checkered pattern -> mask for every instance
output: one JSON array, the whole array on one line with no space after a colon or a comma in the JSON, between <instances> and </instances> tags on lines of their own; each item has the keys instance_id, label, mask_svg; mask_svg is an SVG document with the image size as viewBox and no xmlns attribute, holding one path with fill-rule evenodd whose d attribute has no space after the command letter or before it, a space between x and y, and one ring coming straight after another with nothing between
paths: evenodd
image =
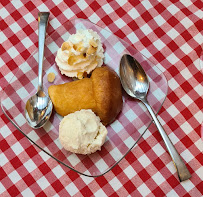
<instances>
[{"instance_id":1,"label":"checkered pattern","mask_svg":"<svg viewBox=\"0 0 203 197\"><path fill-rule=\"evenodd\" d=\"M185 162L192 175L191 179L180 184L178 180L176 171L158 132L153 124L149 128L138 143L117 166L103 176L93 178L82 176L59 163L35 146L13 126L11 122L0 111L0 142L1 146L0 159L0 195L5 196L65 196L129 196L203 196L202 176L203 172L203 143L201 138L202 110L203 106L202 102L203 90L201 85L203 80L199 58L202 50L201 46L203 42L202 35L203 31L202 24L203 13L202 11L203 5L201 1L146 1L139 2L135 1L66 1L54 1L50 2L42 1L12 1L5 0L0 3L0 22L1 26L0 39L0 88L1 94L4 87L13 87L9 82L12 76L37 48L37 11L51 11L50 24L47 31L49 36L56 29L70 19L84 18L111 32L134 47L152 62L157 65L167 78L169 88L167 97L159 113L159 119L170 138ZM31 78L34 85L37 71L28 67L23 73L17 73L22 76L21 83L16 85L17 90L14 98L19 99L18 95L27 96L30 90L24 86ZM135 114L132 102L123 122L133 122L132 118ZM11 108L20 108L20 102L12 106L12 98L8 101ZM22 117L16 115L16 121L23 126ZM123 125L116 122L118 129L122 129ZM54 140L54 136L50 136L48 143ZM129 142L124 142L127 146L133 139L129 138ZM30 132L30 138L37 133ZM33 74L26 78L28 72ZM18 81L17 75L12 79ZM31 61L36 61L34 55ZM39 140L43 140L43 136L40 136ZM152 103L157 110L156 104ZM47 58L47 62L52 61Z\"/></svg>"}]
</instances>

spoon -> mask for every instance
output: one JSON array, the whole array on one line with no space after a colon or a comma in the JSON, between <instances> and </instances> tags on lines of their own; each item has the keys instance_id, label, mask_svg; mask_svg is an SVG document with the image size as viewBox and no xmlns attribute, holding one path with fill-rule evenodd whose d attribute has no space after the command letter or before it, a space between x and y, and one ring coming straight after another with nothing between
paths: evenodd
<instances>
[{"instance_id":1,"label":"spoon","mask_svg":"<svg viewBox=\"0 0 203 197\"><path fill-rule=\"evenodd\" d=\"M26 104L25 111L25 115L27 122L32 128L36 129L41 127L44 126L47 121L51 115L53 107L53 105L51 99L46 94L43 90L43 81L42 74L43 66L44 52L44 48L46 32L47 24L48 24L49 12L39 12L38 15L38 30L39 28L38 37L38 48L39 46L38 59L39 64L38 67L38 89L36 94L30 98L28 100Z\"/></svg>"},{"instance_id":2,"label":"spoon","mask_svg":"<svg viewBox=\"0 0 203 197\"><path fill-rule=\"evenodd\" d=\"M192 176L191 175L183 161L164 130L152 109L148 102L146 97L149 87L149 82L144 70L143 69L136 59L129 55L126 54L122 56L120 64L120 73L121 83L124 89L127 93L128 95L141 101L145 105L153 119L158 130L161 135L169 153L177 170L180 182L188 179Z\"/></svg>"}]
</instances>

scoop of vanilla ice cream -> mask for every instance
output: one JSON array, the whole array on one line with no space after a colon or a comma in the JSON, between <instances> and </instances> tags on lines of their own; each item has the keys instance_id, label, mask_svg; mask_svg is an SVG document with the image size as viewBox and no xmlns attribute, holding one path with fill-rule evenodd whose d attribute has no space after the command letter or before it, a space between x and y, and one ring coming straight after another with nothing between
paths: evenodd
<instances>
[{"instance_id":1,"label":"scoop of vanilla ice cream","mask_svg":"<svg viewBox=\"0 0 203 197\"><path fill-rule=\"evenodd\" d=\"M91 110L86 110L82 109L82 110L72 113L64 117L60 123L59 128L59 139L61 143L64 148L65 149L71 152L79 154L90 154L96 152L97 150L101 150L101 146L104 144L106 136L107 136L107 130L105 126L100 122L100 118L94 114L95 113Z\"/></svg>"},{"instance_id":2,"label":"scoop of vanilla ice cream","mask_svg":"<svg viewBox=\"0 0 203 197\"><path fill-rule=\"evenodd\" d=\"M101 43L101 39L99 35L94 31L90 29L80 29L82 30L77 30L76 34L73 34L69 36L68 40L63 43L61 47L61 48L58 49L56 58L55 59L56 63L58 66L62 74L71 77L83 78L83 74L86 72L88 74L97 67L100 67L103 63L104 54L104 50Z\"/></svg>"}]
</instances>

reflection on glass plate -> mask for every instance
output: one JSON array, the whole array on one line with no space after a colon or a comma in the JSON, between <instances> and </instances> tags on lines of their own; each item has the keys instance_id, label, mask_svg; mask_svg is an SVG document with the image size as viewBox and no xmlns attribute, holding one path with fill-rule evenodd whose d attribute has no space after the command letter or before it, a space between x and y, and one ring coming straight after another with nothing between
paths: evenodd
<instances>
[{"instance_id":1,"label":"reflection on glass plate","mask_svg":"<svg viewBox=\"0 0 203 197\"><path fill-rule=\"evenodd\" d=\"M51 117L47 124L42 128L34 130L27 125L24 115L25 104L28 98L36 92L38 72L38 50L30 56L26 62L19 66L19 69L6 88L1 99L1 106L4 113L15 126L30 140L41 149L55 159L66 166L86 176L99 176L107 172L119 162L135 145L152 122L151 118L143 104L126 95L123 90L123 96L124 104L121 112L115 121L107 127L108 131L108 135L105 143L100 151L90 155L76 155L64 150L59 141L58 134L59 124L62 118L54 111ZM135 57L141 64L149 77L150 83L150 87L148 95L148 100L155 112L158 112L162 105L167 94L168 87L166 79L159 69L135 49L128 44L111 33L86 20L80 19L67 22L54 31L46 40L45 57L43 74L44 89L46 93L49 86L53 84L47 81L47 74L53 72L57 75L54 84L60 84L72 80L61 75L55 63L56 52L63 42L68 39L69 35L75 33L77 29L92 29L100 35L105 52L105 56L104 65L111 67L118 73L120 59L122 55L128 53Z\"/></svg>"}]
</instances>

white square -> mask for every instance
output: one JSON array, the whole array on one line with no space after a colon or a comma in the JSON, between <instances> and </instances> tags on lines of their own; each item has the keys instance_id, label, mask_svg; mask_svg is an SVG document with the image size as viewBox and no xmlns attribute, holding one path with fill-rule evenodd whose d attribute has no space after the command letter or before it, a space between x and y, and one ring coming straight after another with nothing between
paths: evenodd
<instances>
[{"instance_id":1,"label":"white square","mask_svg":"<svg viewBox=\"0 0 203 197\"><path fill-rule=\"evenodd\" d=\"M75 185L74 183L73 185L72 181L69 185L67 185L65 189L66 189L71 196L75 195L79 190L78 189Z\"/></svg>"},{"instance_id":2,"label":"white square","mask_svg":"<svg viewBox=\"0 0 203 197\"><path fill-rule=\"evenodd\" d=\"M0 183L0 193L1 191L0 195L1 194L5 191L6 191L5 187L3 186L1 182Z\"/></svg>"},{"instance_id":3,"label":"white square","mask_svg":"<svg viewBox=\"0 0 203 197\"><path fill-rule=\"evenodd\" d=\"M23 115L21 114L20 114L14 118L18 125L21 126L26 123L26 121Z\"/></svg>"},{"instance_id":4,"label":"white square","mask_svg":"<svg viewBox=\"0 0 203 197\"><path fill-rule=\"evenodd\" d=\"M5 18L10 15L8 11L3 7L0 9L0 15L2 19L6 19Z\"/></svg>"},{"instance_id":5,"label":"white square","mask_svg":"<svg viewBox=\"0 0 203 197\"><path fill-rule=\"evenodd\" d=\"M17 9L18 9L23 6L23 3L20 1L12 1L12 5Z\"/></svg>"},{"instance_id":6,"label":"white square","mask_svg":"<svg viewBox=\"0 0 203 197\"><path fill-rule=\"evenodd\" d=\"M68 156L68 159L72 166L76 166L80 161L80 160L77 156L76 154L70 154L72 155Z\"/></svg>"},{"instance_id":7,"label":"white square","mask_svg":"<svg viewBox=\"0 0 203 197\"><path fill-rule=\"evenodd\" d=\"M176 172L176 168L174 166L173 162L171 160L166 166L171 173L171 174L175 174Z\"/></svg>"},{"instance_id":8,"label":"white square","mask_svg":"<svg viewBox=\"0 0 203 197\"><path fill-rule=\"evenodd\" d=\"M168 135L170 139L174 145L180 141L178 137L172 132Z\"/></svg>"},{"instance_id":9,"label":"white square","mask_svg":"<svg viewBox=\"0 0 203 197\"><path fill-rule=\"evenodd\" d=\"M28 188L25 189L25 190L21 192L22 196L26 196L33 197L35 196L32 191Z\"/></svg>"},{"instance_id":10,"label":"white square","mask_svg":"<svg viewBox=\"0 0 203 197\"><path fill-rule=\"evenodd\" d=\"M7 51L9 55L10 55L13 60L19 53L14 46L12 47Z\"/></svg>"},{"instance_id":11,"label":"white square","mask_svg":"<svg viewBox=\"0 0 203 197\"><path fill-rule=\"evenodd\" d=\"M154 19L159 26L161 26L166 22L164 18L160 15L156 15L158 16L154 17Z\"/></svg>"},{"instance_id":12,"label":"white square","mask_svg":"<svg viewBox=\"0 0 203 197\"><path fill-rule=\"evenodd\" d=\"M158 157L159 157L167 151L158 143L156 145L152 147L153 151L155 152Z\"/></svg>"},{"instance_id":13,"label":"white square","mask_svg":"<svg viewBox=\"0 0 203 197\"><path fill-rule=\"evenodd\" d=\"M69 8L67 9L62 13L66 16L67 20L68 19L72 18L75 14L74 14L70 8Z\"/></svg>"},{"instance_id":14,"label":"white square","mask_svg":"<svg viewBox=\"0 0 203 197\"><path fill-rule=\"evenodd\" d=\"M84 0L80 0L76 3L80 9L83 10L87 8L88 6L88 5Z\"/></svg>"},{"instance_id":15,"label":"white square","mask_svg":"<svg viewBox=\"0 0 203 197\"><path fill-rule=\"evenodd\" d=\"M188 163L193 159L194 159L194 157L188 149L184 149L186 150L181 153L181 157Z\"/></svg>"},{"instance_id":16,"label":"white square","mask_svg":"<svg viewBox=\"0 0 203 197\"><path fill-rule=\"evenodd\" d=\"M153 7L149 1L141 1L142 5L144 6L146 10L149 10L150 8L154 8Z\"/></svg>"},{"instance_id":17,"label":"white square","mask_svg":"<svg viewBox=\"0 0 203 197\"><path fill-rule=\"evenodd\" d=\"M188 54L192 52L193 50L193 48L192 48L186 43L184 44L179 48L186 54Z\"/></svg>"},{"instance_id":18,"label":"white square","mask_svg":"<svg viewBox=\"0 0 203 197\"><path fill-rule=\"evenodd\" d=\"M145 154L144 154L138 159L141 164L144 168L148 166L150 163L151 165L151 162Z\"/></svg>"},{"instance_id":19,"label":"white square","mask_svg":"<svg viewBox=\"0 0 203 197\"><path fill-rule=\"evenodd\" d=\"M166 58L172 65L174 65L179 61L179 57L178 59L177 56L173 53Z\"/></svg>"},{"instance_id":20,"label":"white square","mask_svg":"<svg viewBox=\"0 0 203 197\"><path fill-rule=\"evenodd\" d=\"M114 130L116 133L120 132L123 128L122 124L117 120L115 120L111 125L111 126Z\"/></svg>"},{"instance_id":21,"label":"white square","mask_svg":"<svg viewBox=\"0 0 203 197\"><path fill-rule=\"evenodd\" d=\"M31 160L33 159L30 159L23 164L28 171L30 173L37 168L36 164Z\"/></svg>"},{"instance_id":22,"label":"white square","mask_svg":"<svg viewBox=\"0 0 203 197\"><path fill-rule=\"evenodd\" d=\"M173 28L167 32L167 34L170 38L174 40L175 38L179 36L179 33Z\"/></svg>"},{"instance_id":23,"label":"white square","mask_svg":"<svg viewBox=\"0 0 203 197\"><path fill-rule=\"evenodd\" d=\"M98 23L96 22L100 21L100 19L96 13L93 13L89 18L89 20L95 23Z\"/></svg>"},{"instance_id":24,"label":"white square","mask_svg":"<svg viewBox=\"0 0 203 197\"><path fill-rule=\"evenodd\" d=\"M108 4L106 4L102 6L103 10L107 13L105 14L109 14L113 12L114 11L110 5Z\"/></svg>"},{"instance_id":25,"label":"white square","mask_svg":"<svg viewBox=\"0 0 203 197\"><path fill-rule=\"evenodd\" d=\"M181 184L186 191L188 192L192 189L196 187L195 186L190 180L185 181L181 182ZM203 173L203 172L202 171L202 173Z\"/></svg>"},{"instance_id":26,"label":"white square","mask_svg":"<svg viewBox=\"0 0 203 197\"><path fill-rule=\"evenodd\" d=\"M171 105L167 110L167 111L173 118L179 114L180 113L174 105Z\"/></svg>"},{"instance_id":27,"label":"white square","mask_svg":"<svg viewBox=\"0 0 203 197\"><path fill-rule=\"evenodd\" d=\"M104 160L102 159L100 159L100 160L95 163L95 164L100 171L105 171L108 167L108 166Z\"/></svg>"},{"instance_id":28,"label":"white square","mask_svg":"<svg viewBox=\"0 0 203 197\"><path fill-rule=\"evenodd\" d=\"M22 151L23 153L24 149L19 142L16 142L15 144L11 146L12 150L14 151L16 155L19 155Z\"/></svg>"},{"instance_id":29,"label":"white square","mask_svg":"<svg viewBox=\"0 0 203 197\"><path fill-rule=\"evenodd\" d=\"M60 165L57 166L52 170L57 178L59 179L61 177L65 174L64 170L62 169Z\"/></svg>"},{"instance_id":30,"label":"white square","mask_svg":"<svg viewBox=\"0 0 203 197\"><path fill-rule=\"evenodd\" d=\"M131 33L127 35L127 37L133 44L139 41L139 39L134 32L131 32Z\"/></svg>"},{"instance_id":31,"label":"white square","mask_svg":"<svg viewBox=\"0 0 203 197\"><path fill-rule=\"evenodd\" d=\"M44 151L40 151L39 154L45 162L46 161L51 158L50 157L47 153L44 152ZM48 152L49 153L51 152L47 149L45 147L44 150Z\"/></svg>"},{"instance_id":32,"label":"white square","mask_svg":"<svg viewBox=\"0 0 203 197\"><path fill-rule=\"evenodd\" d=\"M8 161L7 157L3 154L5 153L1 153L0 156L1 166L4 166Z\"/></svg>"},{"instance_id":33,"label":"white square","mask_svg":"<svg viewBox=\"0 0 203 197\"><path fill-rule=\"evenodd\" d=\"M125 115L130 122L131 122L137 118L137 116L131 108L130 110L125 113Z\"/></svg>"},{"instance_id":34,"label":"white square","mask_svg":"<svg viewBox=\"0 0 203 197\"><path fill-rule=\"evenodd\" d=\"M194 88L194 89L198 95L199 94L202 98L203 94L203 86L200 84L199 84L195 87Z\"/></svg>"},{"instance_id":35,"label":"white square","mask_svg":"<svg viewBox=\"0 0 203 197\"><path fill-rule=\"evenodd\" d=\"M152 176L152 179L155 181L157 185L161 185L165 180L161 173L159 172L158 172Z\"/></svg>"},{"instance_id":36,"label":"white square","mask_svg":"<svg viewBox=\"0 0 203 197\"><path fill-rule=\"evenodd\" d=\"M179 195L175 192L176 191L172 189L172 190L165 195L168 197L179 197Z\"/></svg>"},{"instance_id":37,"label":"white square","mask_svg":"<svg viewBox=\"0 0 203 197\"><path fill-rule=\"evenodd\" d=\"M178 9L180 8L178 8L173 4L169 6L168 5L167 10L173 15L174 15L181 10Z\"/></svg>"},{"instance_id":38,"label":"white square","mask_svg":"<svg viewBox=\"0 0 203 197\"><path fill-rule=\"evenodd\" d=\"M126 146L130 149L135 143L135 141L131 136L127 138L124 142Z\"/></svg>"},{"instance_id":39,"label":"white square","mask_svg":"<svg viewBox=\"0 0 203 197\"><path fill-rule=\"evenodd\" d=\"M106 193L101 189L98 190L98 191L94 193L94 196L97 197L107 197Z\"/></svg>"},{"instance_id":40,"label":"white square","mask_svg":"<svg viewBox=\"0 0 203 197\"><path fill-rule=\"evenodd\" d=\"M11 134L11 132L7 125L4 125L0 130L0 132L3 137L4 138L5 138Z\"/></svg>"},{"instance_id":41,"label":"white square","mask_svg":"<svg viewBox=\"0 0 203 197\"><path fill-rule=\"evenodd\" d=\"M115 177L109 182L112 187L114 190L115 191L117 191L120 187L121 189L122 185L118 179L116 178L118 177Z\"/></svg>"},{"instance_id":42,"label":"white square","mask_svg":"<svg viewBox=\"0 0 203 197\"><path fill-rule=\"evenodd\" d=\"M16 106L14 104L9 97L7 98L4 100L3 100L2 104L5 105L7 110L13 108L11 107Z\"/></svg>"},{"instance_id":43,"label":"white square","mask_svg":"<svg viewBox=\"0 0 203 197\"><path fill-rule=\"evenodd\" d=\"M193 144L197 145L195 146L199 148L200 152L203 152L202 140L199 138L199 140L198 140Z\"/></svg>"},{"instance_id":44,"label":"white square","mask_svg":"<svg viewBox=\"0 0 203 197\"><path fill-rule=\"evenodd\" d=\"M15 171L11 172L8 176L14 184L18 182L18 181L22 179L18 173L16 172L18 171Z\"/></svg>"},{"instance_id":45,"label":"white square","mask_svg":"<svg viewBox=\"0 0 203 197\"><path fill-rule=\"evenodd\" d=\"M14 76L12 72L9 72L8 74L3 77L8 81L6 82L10 82L9 83L16 81L17 80L16 76Z\"/></svg>"},{"instance_id":46,"label":"white square","mask_svg":"<svg viewBox=\"0 0 203 197\"><path fill-rule=\"evenodd\" d=\"M28 48L33 45L33 43L30 39L29 37L26 37L21 41L23 45L27 48Z\"/></svg>"},{"instance_id":47,"label":"white square","mask_svg":"<svg viewBox=\"0 0 203 197\"><path fill-rule=\"evenodd\" d=\"M202 111L199 111L194 115L195 119L200 123L198 124L202 124L203 119L201 118L203 118L203 114Z\"/></svg>"},{"instance_id":48,"label":"white square","mask_svg":"<svg viewBox=\"0 0 203 197\"><path fill-rule=\"evenodd\" d=\"M36 20L30 12L28 13L25 15L24 14L24 19L29 23L30 23Z\"/></svg>"},{"instance_id":49,"label":"white square","mask_svg":"<svg viewBox=\"0 0 203 197\"><path fill-rule=\"evenodd\" d=\"M121 153L119 149L115 147L114 149L109 152L110 154L114 159L115 160L117 161L118 160L121 158L122 158L123 155Z\"/></svg>"},{"instance_id":50,"label":"white square","mask_svg":"<svg viewBox=\"0 0 203 197\"><path fill-rule=\"evenodd\" d=\"M148 24L147 23L140 28L143 32L146 36L147 35L151 33L152 31L152 30Z\"/></svg>"},{"instance_id":51,"label":"white square","mask_svg":"<svg viewBox=\"0 0 203 197\"><path fill-rule=\"evenodd\" d=\"M197 171L196 169L196 173L200 178L202 181L203 179L203 166L201 166Z\"/></svg>"},{"instance_id":52,"label":"white square","mask_svg":"<svg viewBox=\"0 0 203 197\"><path fill-rule=\"evenodd\" d=\"M139 17L140 17L140 15L138 11L134 8L132 8L129 12L128 10L128 15L130 15L133 20Z\"/></svg>"},{"instance_id":53,"label":"white square","mask_svg":"<svg viewBox=\"0 0 203 197\"><path fill-rule=\"evenodd\" d=\"M16 34L17 32L21 30L21 28L17 23L13 23L13 24L9 26L12 31Z\"/></svg>"},{"instance_id":54,"label":"white square","mask_svg":"<svg viewBox=\"0 0 203 197\"><path fill-rule=\"evenodd\" d=\"M137 188L140 193L142 196L147 196L150 192L151 194L151 192L148 187L147 187L145 183L141 183L143 184L141 185Z\"/></svg>"},{"instance_id":55,"label":"white square","mask_svg":"<svg viewBox=\"0 0 203 197\"><path fill-rule=\"evenodd\" d=\"M50 9L43 3L37 7L39 12L49 12Z\"/></svg>"},{"instance_id":56,"label":"white square","mask_svg":"<svg viewBox=\"0 0 203 197\"><path fill-rule=\"evenodd\" d=\"M115 21L115 24L120 28L124 27L126 24L120 17L119 19Z\"/></svg>"},{"instance_id":57,"label":"white square","mask_svg":"<svg viewBox=\"0 0 203 197\"><path fill-rule=\"evenodd\" d=\"M119 54L121 54L125 49L125 48L121 42L117 42L113 47L117 52Z\"/></svg>"},{"instance_id":58,"label":"white square","mask_svg":"<svg viewBox=\"0 0 203 197\"><path fill-rule=\"evenodd\" d=\"M189 68L186 68L184 69L180 72L183 77L187 80L191 78L192 77L193 77L191 73L188 69Z\"/></svg>"},{"instance_id":59,"label":"white square","mask_svg":"<svg viewBox=\"0 0 203 197\"><path fill-rule=\"evenodd\" d=\"M168 82L168 84L172 91L173 91L179 87L180 86L176 81L174 78L171 78Z\"/></svg>"},{"instance_id":60,"label":"white square","mask_svg":"<svg viewBox=\"0 0 203 197\"><path fill-rule=\"evenodd\" d=\"M25 88L23 87L22 87L16 91L17 93L20 97L22 99L27 98L25 97L29 96L29 94Z\"/></svg>"},{"instance_id":61,"label":"white square","mask_svg":"<svg viewBox=\"0 0 203 197\"><path fill-rule=\"evenodd\" d=\"M180 21L180 22L185 28L190 29L188 28L194 25L194 21L193 23L188 17L185 17L184 19Z\"/></svg>"},{"instance_id":62,"label":"white square","mask_svg":"<svg viewBox=\"0 0 203 197\"><path fill-rule=\"evenodd\" d=\"M38 180L36 181L39 186L42 190L46 189L50 184L44 176L43 176Z\"/></svg>"},{"instance_id":63,"label":"white square","mask_svg":"<svg viewBox=\"0 0 203 197\"><path fill-rule=\"evenodd\" d=\"M159 50L163 49L166 45L164 44L166 43L164 43L159 39L154 42L153 43L154 46Z\"/></svg>"},{"instance_id":64,"label":"white square","mask_svg":"<svg viewBox=\"0 0 203 197\"><path fill-rule=\"evenodd\" d=\"M127 167L124 171L124 172L129 179L131 179L137 174L135 170L133 169L131 165Z\"/></svg>"},{"instance_id":65,"label":"white square","mask_svg":"<svg viewBox=\"0 0 203 197\"><path fill-rule=\"evenodd\" d=\"M94 178L85 176L81 176L81 178L84 182L87 186L88 185L93 181L94 181Z\"/></svg>"},{"instance_id":66,"label":"white square","mask_svg":"<svg viewBox=\"0 0 203 197\"><path fill-rule=\"evenodd\" d=\"M193 129L188 122L184 122L180 127L183 131L184 133L188 135L189 133L193 131Z\"/></svg>"},{"instance_id":67,"label":"white square","mask_svg":"<svg viewBox=\"0 0 203 197\"><path fill-rule=\"evenodd\" d=\"M61 26L61 24L58 20L57 18L53 18L50 22L50 25L56 29L57 28Z\"/></svg>"},{"instance_id":68,"label":"white square","mask_svg":"<svg viewBox=\"0 0 203 197\"><path fill-rule=\"evenodd\" d=\"M6 42L7 38L3 32L1 30L0 35L0 39L1 37L0 42L1 45L5 40ZM2 61L3 61L3 60L2 59Z\"/></svg>"},{"instance_id":69,"label":"white square","mask_svg":"<svg viewBox=\"0 0 203 197\"><path fill-rule=\"evenodd\" d=\"M129 1L125 0L116 0L117 3L121 6L122 6Z\"/></svg>"},{"instance_id":70,"label":"white square","mask_svg":"<svg viewBox=\"0 0 203 197\"><path fill-rule=\"evenodd\" d=\"M59 4L64 1L62 0L53 0L54 4L58 5Z\"/></svg>"},{"instance_id":71,"label":"white square","mask_svg":"<svg viewBox=\"0 0 203 197\"><path fill-rule=\"evenodd\" d=\"M186 107L187 107L194 102L193 101L186 93L181 99L181 100Z\"/></svg>"},{"instance_id":72,"label":"white square","mask_svg":"<svg viewBox=\"0 0 203 197\"><path fill-rule=\"evenodd\" d=\"M148 58L152 56L150 52L148 52L150 51L146 49L148 48L143 48L145 49L141 50L141 54L142 54L146 57Z\"/></svg>"}]
</instances>

